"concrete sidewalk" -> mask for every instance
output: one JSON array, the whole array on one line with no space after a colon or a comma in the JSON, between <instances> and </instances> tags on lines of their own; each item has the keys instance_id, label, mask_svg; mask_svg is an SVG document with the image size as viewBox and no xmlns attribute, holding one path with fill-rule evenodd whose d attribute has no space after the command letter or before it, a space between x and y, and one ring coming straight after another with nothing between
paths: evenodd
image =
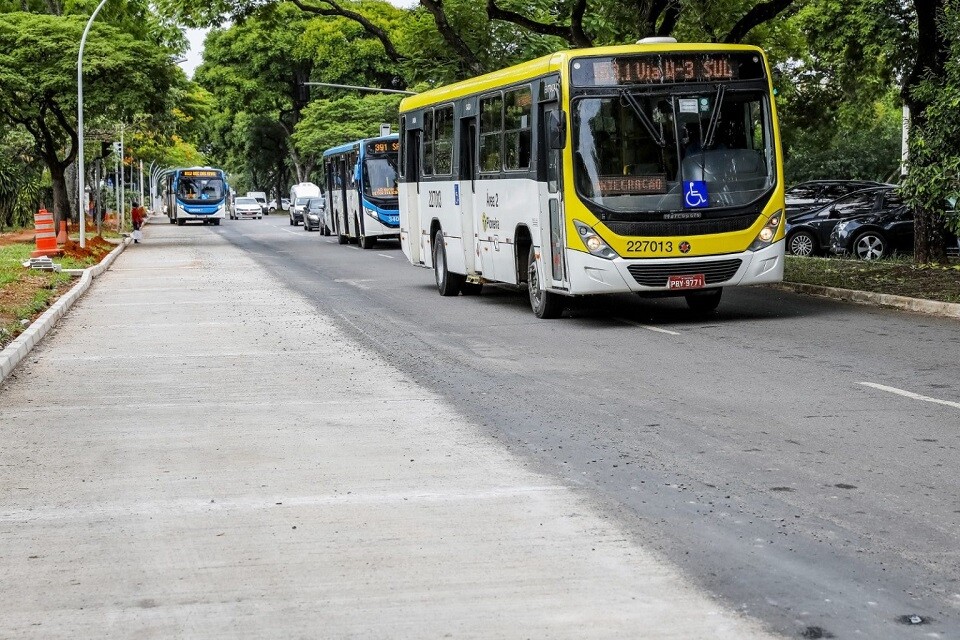
<instances>
[{"instance_id":1,"label":"concrete sidewalk","mask_svg":"<svg viewBox=\"0 0 960 640\"><path fill-rule=\"evenodd\" d=\"M147 226L145 243L129 247L0 389L0 556L0 637L7 638L678 638L742 639L770 637L756 625L712 601L569 489L529 470L432 394L344 335L334 323L208 227Z\"/></svg>"}]
</instances>

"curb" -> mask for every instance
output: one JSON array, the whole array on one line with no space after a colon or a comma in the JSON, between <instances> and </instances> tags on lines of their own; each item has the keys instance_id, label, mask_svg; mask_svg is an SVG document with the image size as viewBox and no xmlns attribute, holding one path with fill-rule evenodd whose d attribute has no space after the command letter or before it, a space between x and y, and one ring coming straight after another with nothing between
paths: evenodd
<instances>
[{"instance_id":1,"label":"curb","mask_svg":"<svg viewBox=\"0 0 960 640\"><path fill-rule=\"evenodd\" d=\"M825 297L860 304L887 307L956 319L960 319L960 304L928 300L888 294L884 294L797 283L784 282L778 284L768 285L773 288L798 293Z\"/></svg>"},{"instance_id":2,"label":"curb","mask_svg":"<svg viewBox=\"0 0 960 640\"><path fill-rule=\"evenodd\" d=\"M79 282L63 295L21 334L0 352L0 382L2 382L55 325L58 321L83 294L90 286L94 278L99 277L126 247L130 241L127 237L98 264L82 270Z\"/></svg>"}]
</instances>

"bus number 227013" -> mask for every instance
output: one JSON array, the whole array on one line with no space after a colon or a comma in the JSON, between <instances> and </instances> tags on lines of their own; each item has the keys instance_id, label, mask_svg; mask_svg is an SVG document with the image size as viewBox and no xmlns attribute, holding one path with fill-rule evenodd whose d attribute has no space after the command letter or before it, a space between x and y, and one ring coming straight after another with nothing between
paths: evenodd
<instances>
[{"instance_id":1,"label":"bus number 227013","mask_svg":"<svg viewBox=\"0 0 960 640\"><path fill-rule=\"evenodd\" d=\"M627 251L634 252L674 252L674 243L670 241L632 240L627 242Z\"/></svg>"}]
</instances>

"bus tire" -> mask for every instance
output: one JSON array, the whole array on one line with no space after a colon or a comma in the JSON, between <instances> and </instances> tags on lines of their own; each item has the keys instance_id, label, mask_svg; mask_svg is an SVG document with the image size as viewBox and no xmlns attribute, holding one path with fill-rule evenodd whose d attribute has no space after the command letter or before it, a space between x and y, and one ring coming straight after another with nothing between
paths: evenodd
<instances>
[{"instance_id":1,"label":"bus tire","mask_svg":"<svg viewBox=\"0 0 960 640\"><path fill-rule=\"evenodd\" d=\"M440 295L446 297L458 295L465 281L465 275L452 273L448 270L446 257L445 246L442 230L438 229L434 237L433 256L433 262L437 287Z\"/></svg>"},{"instance_id":2,"label":"bus tire","mask_svg":"<svg viewBox=\"0 0 960 640\"><path fill-rule=\"evenodd\" d=\"M375 246L377 241L376 237L372 237L361 235L358 241L361 247L366 250L373 249Z\"/></svg>"},{"instance_id":3,"label":"bus tire","mask_svg":"<svg viewBox=\"0 0 960 640\"><path fill-rule=\"evenodd\" d=\"M222 221L218 218L212 220L214 226L219 226L221 222Z\"/></svg>"},{"instance_id":4,"label":"bus tire","mask_svg":"<svg viewBox=\"0 0 960 640\"><path fill-rule=\"evenodd\" d=\"M723 288L717 288L697 293L687 294L685 297L688 307L693 311L697 313L708 313L714 311L718 306L721 300Z\"/></svg>"},{"instance_id":5,"label":"bus tire","mask_svg":"<svg viewBox=\"0 0 960 640\"><path fill-rule=\"evenodd\" d=\"M176 219L175 219L171 217L168 219L170 224L176 224Z\"/></svg>"},{"instance_id":6,"label":"bus tire","mask_svg":"<svg viewBox=\"0 0 960 640\"><path fill-rule=\"evenodd\" d=\"M176 224L179 226L184 226L186 222L186 220L184 219L179 219L179 217L176 221Z\"/></svg>"},{"instance_id":7,"label":"bus tire","mask_svg":"<svg viewBox=\"0 0 960 640\"><path fill-rule=\"evenodd\" d=\"M349 240L348 236L341 234L338 233L338 244L343 245L344 245L348 244Z\"/></svg>"},{"instance_id":8,"label":"bus tire","mask_svg":"<svg viewBox=\"0 0 960 640\"><path fill-rule=\"evenodd\" d=\"M565 304L561 296L546 290L545 286L541 285L541 275L537 264L535 247L531 244L528 254L528 275L527 279L528 293L532 310L537 317L543 319L553 319L558 318L562 315Z\"/></svg>"}]
</instances>

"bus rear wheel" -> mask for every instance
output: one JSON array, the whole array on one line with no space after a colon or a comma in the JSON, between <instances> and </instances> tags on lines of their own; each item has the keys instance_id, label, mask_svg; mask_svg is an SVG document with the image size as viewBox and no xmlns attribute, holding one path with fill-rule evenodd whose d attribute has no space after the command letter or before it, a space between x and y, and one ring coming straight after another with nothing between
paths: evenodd
<instances>
[{"instance_id":1,"label":"bus rear wheel","mask_svg":"<svg viewBox=\"0 0 960 640\"><path fill-rule=\"evenodd\" d=\"M184 226L186 222L186 220L184 219L179 219L179 217L176 221L176 224L179 226Z\"/></svg>"},{"instance_id":2,"label":"bus rear wheel","mask_svg":"<svg viewBox=\"0 0 960 640\"><path fill-rule=\"evenodd\" d=\"M714 311L719 305L722 295L722 288L718 288L698 293L688 294L685 297L688 307L693 311L699 313L705 313Z\"/></svg>"},{"instance_id":3,"label":"bus rear wheel","mask_svg":"<svg viewBox=\"0 0 960 640\"><path fill-rule=\"evenodd\" d=\"M547 291L542 281L537 262L535 248L531 244L528 255L528 276L527 281L529 298L533 312L538 318L545 319L559 318L562 314L565 306L562 298L557 294Z\"/></svg>"},{"instance_id":4,"label":"bus rear wheel","mask_svg":"<svg viewBox=\"0 0 960 640\"><path fill-rule=\"evenodd\" d=\"M465 280L465 276L461 274L457 274L449 272L447 265L444 240L442 230L438 230L434 236L433 251L433 259L436 283L440 295L445 297L458 295Z\"/></svg>"}]
</instances>

